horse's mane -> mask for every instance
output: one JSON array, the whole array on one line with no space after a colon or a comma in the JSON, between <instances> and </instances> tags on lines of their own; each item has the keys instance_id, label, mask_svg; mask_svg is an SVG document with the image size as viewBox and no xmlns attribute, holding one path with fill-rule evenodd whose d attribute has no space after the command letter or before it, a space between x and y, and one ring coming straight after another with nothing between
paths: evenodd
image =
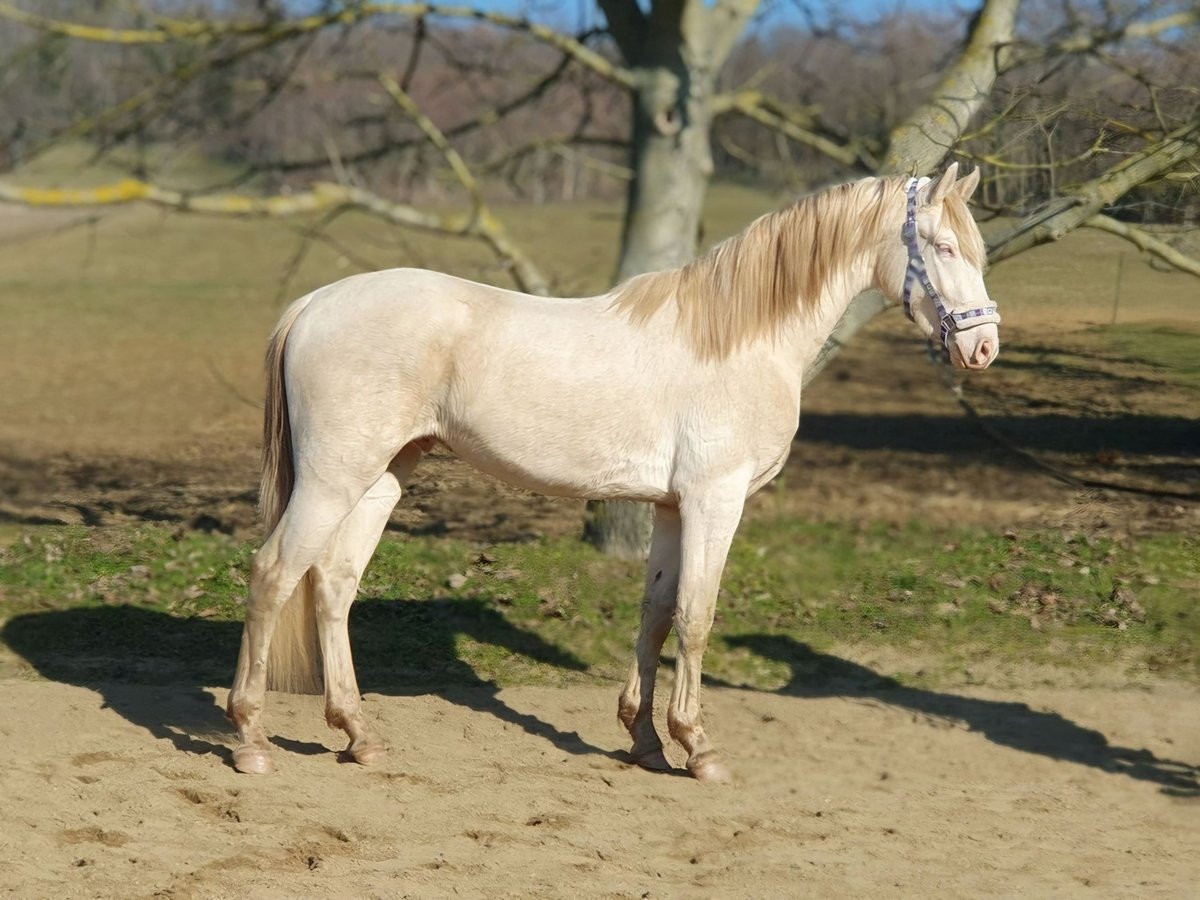
<instances>
[{"instance_id":1,"label":"horse's mane","mask_svg":"<svg viewBox=\"0 0 1200 900\"><path fill-rule=\"evenodd\" d=\"M744 230L680 268L636 276L614 290L614 306L639 324L647 321L672 297L678 306L679 324L701 359L724 358L744 343L775 335L786 322L801 312L815 310L828 281L862 254L884 240L883 228L894 225L897 244L903 215L903 178L867 178L802 198L791 206L759 218ZM948 224L960 238L964 257L982 267L987 252L965 201L952 191L943 204Z\"/></svg>"}]
</instances>

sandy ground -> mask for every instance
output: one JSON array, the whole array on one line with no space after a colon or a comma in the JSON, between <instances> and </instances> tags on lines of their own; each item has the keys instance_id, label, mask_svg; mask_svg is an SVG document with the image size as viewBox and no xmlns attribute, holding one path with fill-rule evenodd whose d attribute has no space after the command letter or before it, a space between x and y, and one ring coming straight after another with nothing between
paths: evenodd
<instances>
[{"instance_id":1,"label":"sandy ground","mask_svg":"<svg viewBox=\"0 0 1200 900\"><path fill-rule=\"evenodd\" d=\"M735 771L735 784L721 787L639 770L624 763L611 685L462 690L400 697L368 695L366 705L392 750L376 770L336 762L337 735L324 727L317 698L273 694L269 713L276 730L278 775L252 778L231 770L220 689L116 686L94 690L52 682L9 679L1 685L6 713L0 727L5 825L0 831L0 891L19 897L560 897L998 896L1193 897L1200 879L1200 809L1195 764L1200 762L1200 690L1192 686L965 688L931 691L846 684L780 694L714 687L706 695L711 724Z\"/></svg>"}]
</instances>

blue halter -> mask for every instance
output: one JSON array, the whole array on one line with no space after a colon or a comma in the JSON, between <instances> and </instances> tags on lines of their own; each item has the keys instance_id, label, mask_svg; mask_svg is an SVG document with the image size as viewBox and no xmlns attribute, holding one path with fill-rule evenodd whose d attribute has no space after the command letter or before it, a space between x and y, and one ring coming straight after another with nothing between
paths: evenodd
<instances>
[{"instance_id":1,"label":"blue halter","mask_svg":"<svg viewBox=\"0 0 1200 900\"><path fill-rule=\"evenodd\" d=\"M907 246L908 260L902 295L906 316L915 323L912 307L911 297L914 284L918 282L932 302L940 322L940 338L944 349L950 351L950 337L955 333L985 324L997 324L1001 321L996 305L979 307L960 312L953 312L948 309L942 297L929 278L925 261L920 249L917 216L920 179L914 177L908 182L906 218L902 231L902 237Z\"/></svg>"}]
</instances>

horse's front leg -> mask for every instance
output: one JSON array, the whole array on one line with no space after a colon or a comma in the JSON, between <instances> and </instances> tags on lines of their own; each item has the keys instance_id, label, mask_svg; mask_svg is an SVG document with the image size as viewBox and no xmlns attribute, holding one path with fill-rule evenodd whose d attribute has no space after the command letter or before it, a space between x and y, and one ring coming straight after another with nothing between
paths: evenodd
<instances>
[{"instance_id":1,"label":"horse's front leg","mask_svg":"<svg viewBox=\"0 0 1200 900\"><path fill-rule=\"evenodd\" d=\"M655 770L668 769L669 765L663 753L663 746L653 724L653 700L656 676L662 646L671 626L679 580L680 540L680 515L677 508L659 505L656 510L646 577L640 629L636 649L636 656L620 698L618 715L633 739L631 754L633 761L645 768Z\"/></svg>"},{"instance_id":2,"label":"horse's front leg","mask_svg":"<svg viewBox=\"0 0 1200 900\"><path fill-rule=\"evenodd\" d=\"M729 781L729 774L712 745L702 725L700 698L702 660L713 621L720 581L731 542L741 517L747 486L747 480L728 479L717 485L709 485L682 500L681 569L674 623L679 644L675 684L668 712L668 725L671 736L688 751L687 767L697 779L709 781Z\"/></svg>"}]
</instances>

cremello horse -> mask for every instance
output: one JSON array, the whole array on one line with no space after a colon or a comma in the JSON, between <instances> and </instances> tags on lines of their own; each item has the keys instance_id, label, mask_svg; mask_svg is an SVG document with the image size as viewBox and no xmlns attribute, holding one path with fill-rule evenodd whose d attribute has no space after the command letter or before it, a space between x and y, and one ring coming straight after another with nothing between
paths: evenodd
<instances>
[{"instance_id":1,"label":"cremello horse","mask_svg":"<svg viewBox=\"0 0 1200 900\"><path fill-rule=\"evenodd\" d=\"M368 764L385 752L362 713L347 630L347 616L361 576L404 485L424 453L438 441L479 469L524 487L554 495L645 501L656 507L636 659L619 700L619 717L632 735L632 758L649 769L668 766L650 714L662 642L673 624L679 640L677 673L668 713L669 734L688 751L687 767L697 779L723 780L728 776L701 723L701 667L723 568L746 499L780 471L797 428L803 374L854 295L874 287L903 302L923 334L940 339L957 367L984 369L998 354L998 317L984 286L985 245L965 202L978 183L978 171L960 180L953 165L938 179L871 178L825 191L763 218L683 268L638 276L601 297L559 300L528 296L428 271L401 269L354 276L301 298L285 313L270 340L261 503L269 535L253 562L250 598L228 714L240 733L233 764L244 773L271 772L270 744L260 721L266 689L315 690L322 659L327 722L349 733L348 756Z\"/></svg>"}]
</instances>

